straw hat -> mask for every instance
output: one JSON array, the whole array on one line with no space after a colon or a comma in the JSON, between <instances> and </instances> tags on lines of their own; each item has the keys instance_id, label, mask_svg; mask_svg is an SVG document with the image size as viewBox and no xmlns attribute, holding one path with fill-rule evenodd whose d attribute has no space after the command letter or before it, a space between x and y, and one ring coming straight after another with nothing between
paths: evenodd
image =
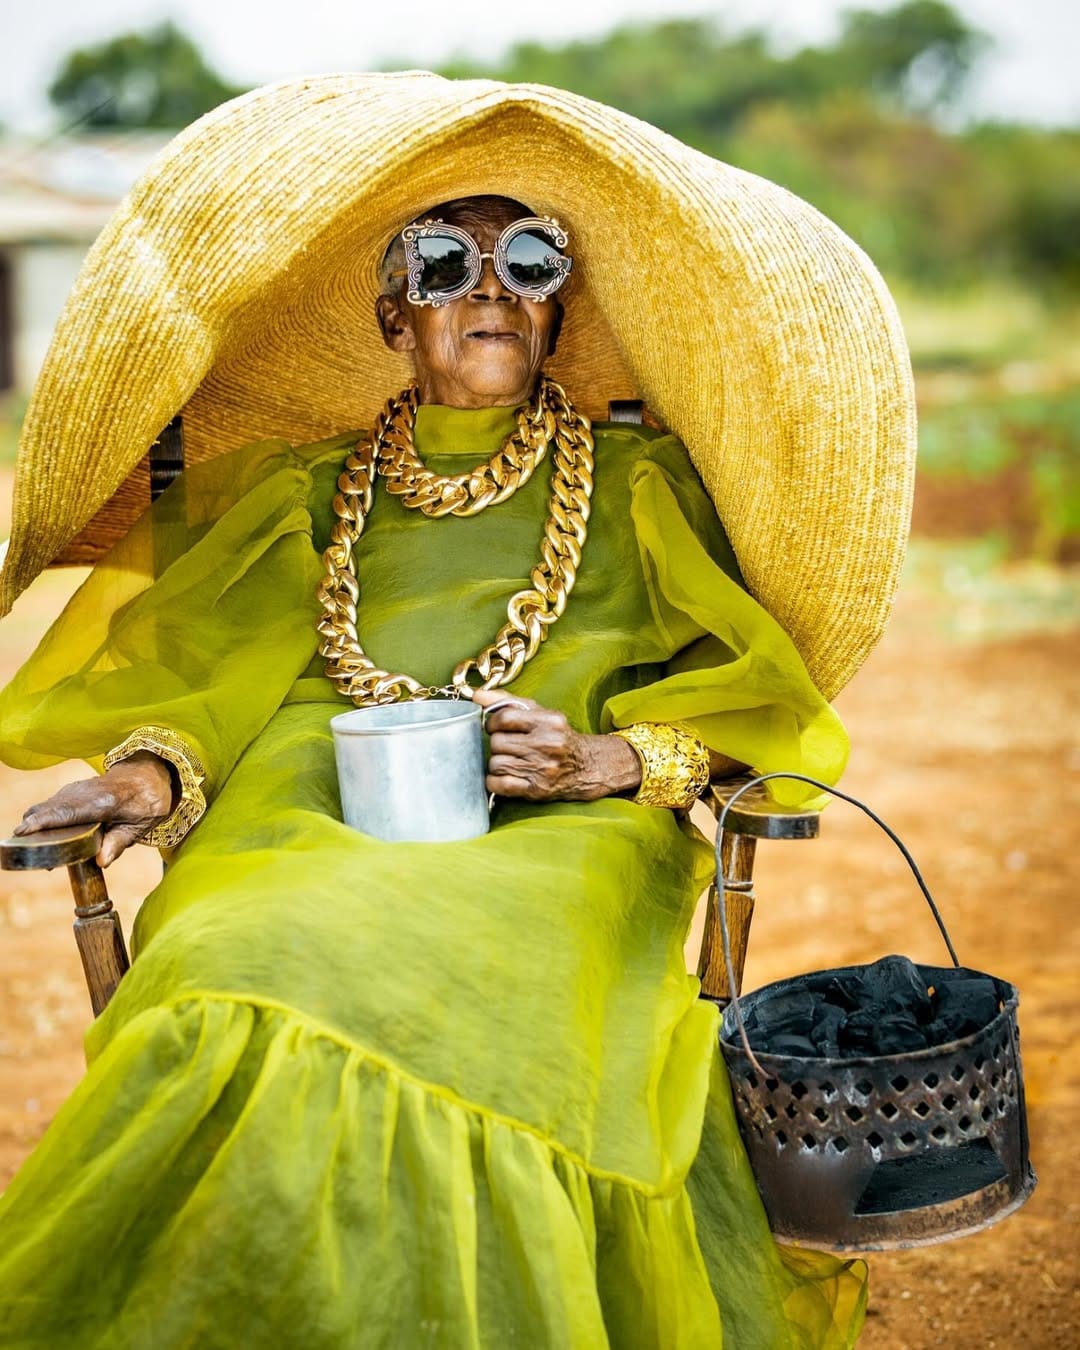
<instances>
[{"instance_id":1,"label":"straw hat","mask_svg":"<svg viewBox=\"0 0 1080 1350\"><path fill-rule=\"evenodd\" d=\"M549 368L584 411L601 418L611 398L640 397L686 443L731 538L750 589L792 636L821 690L832 697L881 635L898 577L909 521L915 437L910 367L896 309L866 255L814 208L777 186L696 152L654 128L597 103L549 88L404 74L326 76L268 86L223 105L179 135L118 209L89 255L64 311L29 408L17 465L12 540L0 580L0 612L49 563L92 560L125 531L149 498L144 454L164 424L182 410L189 463L271 434L301 443L365 425L409 372L382 344L372 318L379 260L390 235L430 204L478 192L516 197L567 227L575 260L560 351Z\"/></svg>"}]
</instances>

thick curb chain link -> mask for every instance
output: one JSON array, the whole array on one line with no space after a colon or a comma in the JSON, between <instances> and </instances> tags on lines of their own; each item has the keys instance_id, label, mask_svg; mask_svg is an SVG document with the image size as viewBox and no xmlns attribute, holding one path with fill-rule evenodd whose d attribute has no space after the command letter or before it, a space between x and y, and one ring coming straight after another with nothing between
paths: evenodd
<instances>
[{"instance_id":1,"label":"thick curb chain link","mask_svg":"<svg viewBox=\"0 0 1080 1350\"><path fill-rule=\"evenodd\" d=\"M549 627L562 615L575 581L586 537L593 483L594 443L588 419L577 414L560 385L545 379L541 390L554 411L553 468L549 513L541 543L541 561L531 571L532 586L513 595L507 605L508 622L499 630L493 642L475 657L458 664L452 678L454 686L470 685L475 674L483 687L496 687L512 681L546 638Z\"/></svg>"},{"instance_id":2,"label":"thick curb chain link","mask_svg":"<svg viewBox=\"0 0 1080 1350\"><path fill-rule=\"evenodd\" d=\"M414 387L398 418L389 425L378 445L378 472L385 480L387 492L400 498L403 505L435 518L447 515L474 516L488 506L500 504L528 481L543 458L555 431L555 416L542 397L519 412L519 427L512 437L483 465L462 475L441 475L426 467L414 449L413 430L418 399Z\"/></svg>"},{"instance_id":3,"label":"thick curb chain link","mask_svg":"<svg viewBox=\"0 0 1080 1350\"><path fill-rule=\"evenodd\" d=\"M518 433L482 470L452 478L431 474L414 455L426 478L419 498L405 502L431 515L474 515L486 505L501 502L529 478L551 444L553 448L552 488L539 561L530 574L532 586L510 597L506 621L489 646L455 667L451 689L466 697L475 687L494 688L510 682L539 648L551 626L564 611L577 574L586 537L593 483L594 445L589 419L577 413L561 386L544 377L534 404L520 416ZM403 674L380 669L364 652L357 633L358 582L353 551L373 504L375 480L384 463L400 464L399 447L410 448L418 395L414 385L390 399L377 419L371 439L359 443L346 459L332 507L336 518L323 559L327 572L316 593L323 612L317 624L326 674L347 697L362 706L429 697L436 691ZM461 510L454 506L460 484L469 498ZM386 482L405 501L401 477ZM522 459L513 448L520 441Z\"/></svg>"}]
</instances>

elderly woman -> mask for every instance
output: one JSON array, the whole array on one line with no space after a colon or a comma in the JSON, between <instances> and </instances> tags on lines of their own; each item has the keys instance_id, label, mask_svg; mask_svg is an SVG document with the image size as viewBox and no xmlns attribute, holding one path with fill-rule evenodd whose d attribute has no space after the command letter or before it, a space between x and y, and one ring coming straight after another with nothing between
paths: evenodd
<instances>
[{"instance_id":1,"label":"elderly woman","mask_svg":"<svg viewBox=\"0 0 1080 1350\"><path fill-rule=\"evenodd\" d=\"M844 764L845 735L784 632L743 588L733 552L683 444L657 429L590 422L542 371L559 341L574 249L567 231L514 199L477 196L432 205L388 241L375 317L387 348L410 358L416 384L391 398L372 429L298 447L265 440L193 466L96 570L0 701L4 757L25 767L63 756L104 757L105 772L29 809L19 830L104 820L103 865L139 839L170 848L168 872L138 913L134 964L88 1038L90 1070L0 1204L0 1321L11 1344L394 1346L769 1346L847 1345L857 1332L864 1292L858 1266L776 1249L742 1153L716 1048L716 1014L684 971L682 947L696 899L710 878L711 852L680 812L709 780L746 764L836 776ZM489 790L498 795L489 835L450 844L384 844L342 824L329 721L344 706L438 692L505 704L490 716ZM116 581L152 552L156 579L126 589Z\"/></svg>"}]
</instances>

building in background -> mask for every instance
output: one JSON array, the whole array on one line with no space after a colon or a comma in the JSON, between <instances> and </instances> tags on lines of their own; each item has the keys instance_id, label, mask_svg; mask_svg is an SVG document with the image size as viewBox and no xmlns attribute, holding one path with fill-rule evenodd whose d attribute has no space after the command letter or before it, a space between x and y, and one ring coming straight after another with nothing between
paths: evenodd
<instances>
[{"instance_id":1,"label":"building in background","mask_svg":"<svg viewBox=\"0 0 1080 1350\"><path fill-rule=\"evenodd\" d=\"M8 139L0 142L0 395L29 393L45 355L54 327L86 253L119 201L169 139L169 133L131 133L86 137L57 138L42 144Z\"/></svg>"}]
</instances>

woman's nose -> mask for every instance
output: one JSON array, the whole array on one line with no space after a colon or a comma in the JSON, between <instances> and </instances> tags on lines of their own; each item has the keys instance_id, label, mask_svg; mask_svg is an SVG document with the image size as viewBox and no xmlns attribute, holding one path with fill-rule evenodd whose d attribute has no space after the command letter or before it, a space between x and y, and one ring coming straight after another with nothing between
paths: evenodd
<instances>
[{"instance_id":1,"label":"woman's nose","mask_svg":"<svg viewBox=\"0 0 1080 1350\"><path fill-rule=\"evenodd\" d=\"M503 283L495 269L493 260L490 256L482 258L482 268L480 277L470 293L470 298L487 301L516 300L515 294Z\"/></svg>"}]
</instances>

